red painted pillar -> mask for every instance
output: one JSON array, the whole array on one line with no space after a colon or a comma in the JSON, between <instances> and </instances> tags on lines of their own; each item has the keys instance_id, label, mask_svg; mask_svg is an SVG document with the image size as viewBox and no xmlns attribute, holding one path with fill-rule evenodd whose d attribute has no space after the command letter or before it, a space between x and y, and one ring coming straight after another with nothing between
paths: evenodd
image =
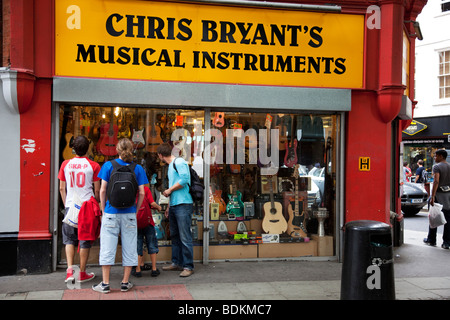
<instances>
[{"instance_id":1,"label":"red painted pillar","mask_svg":"<svg viewBox=\"0 0 450 320\"><path fill-rule=\"evenodd\" d=\"M388 0L380 2L380 9L381 28L377 30L366 30L365 69L366 91L352 91L352 109L347 115L346 150L346 222L365 219L390 223L391 176L396 173L391 171L391 148L392 144L391 131L391 123L400 111L404 89L402 82L402 61L404 0ZM361 171L359 167L359 157L370 157L370 171Z\"/></svg>"}]
</instances>

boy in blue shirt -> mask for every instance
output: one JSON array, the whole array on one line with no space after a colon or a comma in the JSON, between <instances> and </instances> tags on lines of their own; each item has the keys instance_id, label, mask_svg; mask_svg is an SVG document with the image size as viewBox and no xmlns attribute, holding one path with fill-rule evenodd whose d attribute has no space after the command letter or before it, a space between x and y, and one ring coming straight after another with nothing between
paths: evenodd
<instances>
[{"instance_id":1,"label":"boy in blue shirt","mask_svg":"<svg viewBox=\"0 0 450 320\"><path fill-rule=\"evenodd\" d=\"M144 185L149 183L145 172L142 166L137 164L134 171L138 186L138 203L128 208L114 208L106 198L107 194L107 187L113 168L111 160L103 165L98 175L102 180L100 191L100 203L103 214L100 236L100 253L99 262L102 268L103 281L97 285L92 287L94 291L105 293L110 292L109 280L111 267L115 262L115 256L118 242L119 232L121 237L122 253L122 264L124 267L124 273L121 285L121 291L125 292L132 288L132 283L128 281L133 266L136 266L138 262L137 247L137 226L136 215L138 210L141 206L145 195ZM113 160L122 166L131 164L133 157L133 144L130 139L125 138L120 140L117 145L117 151L120 158Z\"/></svg>"}]
</instances>

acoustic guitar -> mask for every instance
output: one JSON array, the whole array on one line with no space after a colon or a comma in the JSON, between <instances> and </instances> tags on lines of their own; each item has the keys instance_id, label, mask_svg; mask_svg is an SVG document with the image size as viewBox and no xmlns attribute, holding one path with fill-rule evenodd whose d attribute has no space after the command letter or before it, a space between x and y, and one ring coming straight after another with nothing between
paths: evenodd
<instances>
[{"instance_id":1,"label":"acoustic guitar","mask_svg":"<svg viewBox=\"0 0 450 320\"><path fill-rule=\"evenodd\" d=\"M116 147L118 142L117 134L118 136L118 129L117 125L113 124L114 115L113 111L113 107L111 107L111 115L109 124L103 124L100 128L100 138L97 147L98 151L102 154L106 156L115 156L117 153Z\"/></svg>"},{"instance_id":2,"label":"acoustic guitar","mask_svg":"<svg viewBox=\"0 0 450 320\"><path fill-rule=\"evenodd\" d=\"M299 214L299 210L298 181L299 173L298 171L299 165L297 164L294 169L295 186L294 190L295 198L294 210L292 209L292 205L289 205L288 210L289 217L287 231L288 235L294 238L307 237L307 232L304 223L305 219L305 215L303 209L301 214Z\"/></svg>"},{"instance_id":3,"label":"acoustic guitar","mask_svg":"<svg viewBox=\"0 0 450 320\"><path fill-rule=\"evenodd\" d=\"M278 117L278 121L280 121L280 122L276 127L278 130L279 128L279 150L281 151L285 151L287 146L286 143L288 142L287 133L287 127L285 123L285 118L286 116L282 117Z\"/></svg>"},{"instance_id":4,"label":"acoustic guitar","mask_svg":"<svg viewBox=\"0 0 450 320\"><path fill-rule=\"evenodd\" d=\"M263 205L264 213L265 214L263 219L262 226L263 230L267 233L274 234L281 234L287 230L287 224L286 220L283 215L282 210L282 204L279 202L275 202L274 199L273 191L272 176L268 176L268 180L270 191L270 202L267 202Z\"/></svg>"},{"instance_id":5,"label":"acoustic guitar","mask_svg":"<svg viewBox=\"0 0 450 320\"><path fill-rule=\"evenodd\" d=\"M291 140L289 143L285 142L286 147L286 151L284 159L284 164L288 167L292 167L297 164L298 160L297 153L297 141L295 133L294 135L294 130L292 130L291 135ZM292 123L292 128L294 128L293 124Z\"/></svg>"},{"instance_id":6,"label":"acoustic guitar","mask_svg":"<svg viewBox=\"0 0 450 320\"><path fill-rule=\"evenodd\" d=\"M73 145L74 135L71 133L66 133L65 136L66 145L64 149L62 154L64 159L67 160L69 160L75 157L75 153L73 151Z\"/></svg>"},{"instance_id":7,"label":"acoustic guitar","mask_svg":"<svg viewBox=\"0 0 450 320\"><path fill-rule=\"evenodd\" d=\"M80 119L79 110L75 110L73 113L74 122L73 123L73 127L74 133L69 132L65 134L65 137L66 145L63 151L63 157L65 160L69 160L75 157L76 155L75 151L73 148L73 142L74 140L79 134Z\"/></svg>"},{"instance_id":8,"label":"acoustic guitar","mask_svg":"<svg viewBox=\"0 0 450 320\"><path fill-rule=\"evenodd\" d=\"M146 139L145 139L147 143L146 146L146 150L149 152L156 152L157 147L161 144L163 144L163 141L161 137L161 128L160 126L156 124L156 118L153 111L148 111L147 112L147 121L149 121L149 113L151 112L151 117L152 121L151 124L147 125L146 135L147 133Z\"/></svg>"}]
</instances>

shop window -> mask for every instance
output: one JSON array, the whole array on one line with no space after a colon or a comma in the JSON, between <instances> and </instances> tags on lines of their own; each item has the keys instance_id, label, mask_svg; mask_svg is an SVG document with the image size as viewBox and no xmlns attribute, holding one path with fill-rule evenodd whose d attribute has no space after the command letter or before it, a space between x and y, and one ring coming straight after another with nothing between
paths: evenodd
<instances>
[{"instance_id":1,"label":"shop window","mask_svg":"<svg viewBox=\"0 0 450 320\"><path fill-rule=\"evenodd\" d=\"M444 51L439 53L439 98L442 99L446 98L450 98L450 51Z\"/></svg>"},{"instance_id":2,"label":"shop window","mask_svg":"<svg viewBox=\"0 0 450 320\"><path fill-rule=\"evenodd\" d=\"M163 207L169 202L160 193L167 188L167 165L159 162L155 149L160 143L167 142L178 146L180 156L184 158L203 180L204 161L209 161L210 179L204 182L209 198L208 203L195 203L191 229L193 235L195 260L202 260L205 204L209 208L209 259L264 258L311 256L334 256L336 209L335 189L336 183L336 141L338 137L338 116L334 115L213 111L210 115L211 122L205 127L205 112L201 110L186 110L162 108L107 106L60 106L60 161L74 157L71 147L72 138L81 134L87 136L92 143L87 156L101 165L107 161L116 158L115 144L123 137L130 138L135 144L135 161L143 166L147 173L154 199ZM154 212L160 251L157 261L170 261L170 243L169 223L162 213ZM90 257L94 264L99 260L94 251L99 249L96 244ZM211 144L205 144L205 137L211 138ZM64 261L64 249L61 255Z\"/></svg>"},{"instance_id":3,"label":"shop window","mask_svg":"<svg viewBox=\"0 0 450 320\"><path fill-rule=\"evenodd\" d=\"M211 177L210 182L211 229L214 228L216 236L210 240L210 254L215 258L236 258L243 257L237 252L224 256L220 250L231 244L257 244L258 248L246 247L247 255L254 255L260 258L317 255L311 251L320 242L328 241L322 248L322 255L333 255L333 244L335 213L335 201L333 184L335 177L335 166L336 116L326 116L307 114L250 113L238 112L212 112L211 128L218 131L221 142L215 146L212 152L213 159L210 168ZM246 230L254 232L241 240L239 233L239 224L244 224ZM276 162L274 171L267 170L272 164L272 160ZM326 237L317 238L323 227ZM319 213L324 213L323 217L318 218ZM278 148L271 148L275 143Z\"/></svg>"}]
</instances>

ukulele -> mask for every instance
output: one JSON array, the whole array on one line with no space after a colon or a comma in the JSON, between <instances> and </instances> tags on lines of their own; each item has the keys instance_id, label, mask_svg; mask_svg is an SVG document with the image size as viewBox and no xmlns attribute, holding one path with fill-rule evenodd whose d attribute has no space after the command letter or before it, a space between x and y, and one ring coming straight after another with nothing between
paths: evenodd
<instances>
[{"instance_id":1,"label":"ukulele","mask_svg":"<svg viewBox=\"0 0 450 320\"><path fill-rule=\"evenodd\" d=\"M294 238L307 237L307 232L305 227L303 223L305 216L303 209L301 214L299 214L299 210L298 181L299 173L298 171L299 165L297 164L294 169L295 186L294 190L295 198L294 212L292 209L292 205L289 205L288 209L289 217L287 231L288 235Z\"/></svg>"},{"instance_id":2,"label":"ukulele","mask_svg":"<svg viewBox=\"0 0 450 320\"><path fill-rule=\"evenodd\" d=\"M215 112L215 116L213 120L213 122L214 126L219 127L223 127L224 123L224 112Z\"/></svg>"},{"instance_id":3,"label":"ukulele","mask_svg":"<svg viewBox=\"0 0 450 320\"><path fill-rule=\"evenodd\" d=\"M115 156L117 153L116 146L118 142L118 138L117 137L118 133L118 129L117 125L113 125L113 119L114 115L113 111L113 107L111 107L111 114L109 126L108 124L103 124L100 128L100 138L98 143L97 148L99 152L106 156Z\"/></svg>"},{"instance_id":4,"label":"ukulele","mask_svg":"<svg viewBox=\"0 0 450 320\"><path fill-rule=\"evenodd\" d=\"M286 146L286 151L284 159L284 164L288 167L292 167L297 164L298 159L297 154L297 140L295 137L293 123L292 125L291 140L289 144L286 140L285 144Z\"/></svg>"},{"instance_id":5,"label":"ukulele","mask_svg":"<svg viewBox=\"0 0 450 320\"><path fill-rule=\"evenodd\" d=\"M282 206L280 202L275 202L274 200L273 189L272 176L268 176L268 181L270 189L270 202L266 202L263 207L265 215L263 219L262 226L263 230L267 233L274 234L281 234L287 230L287 223L282 213Z\"/></svg>"}]
</instances>

